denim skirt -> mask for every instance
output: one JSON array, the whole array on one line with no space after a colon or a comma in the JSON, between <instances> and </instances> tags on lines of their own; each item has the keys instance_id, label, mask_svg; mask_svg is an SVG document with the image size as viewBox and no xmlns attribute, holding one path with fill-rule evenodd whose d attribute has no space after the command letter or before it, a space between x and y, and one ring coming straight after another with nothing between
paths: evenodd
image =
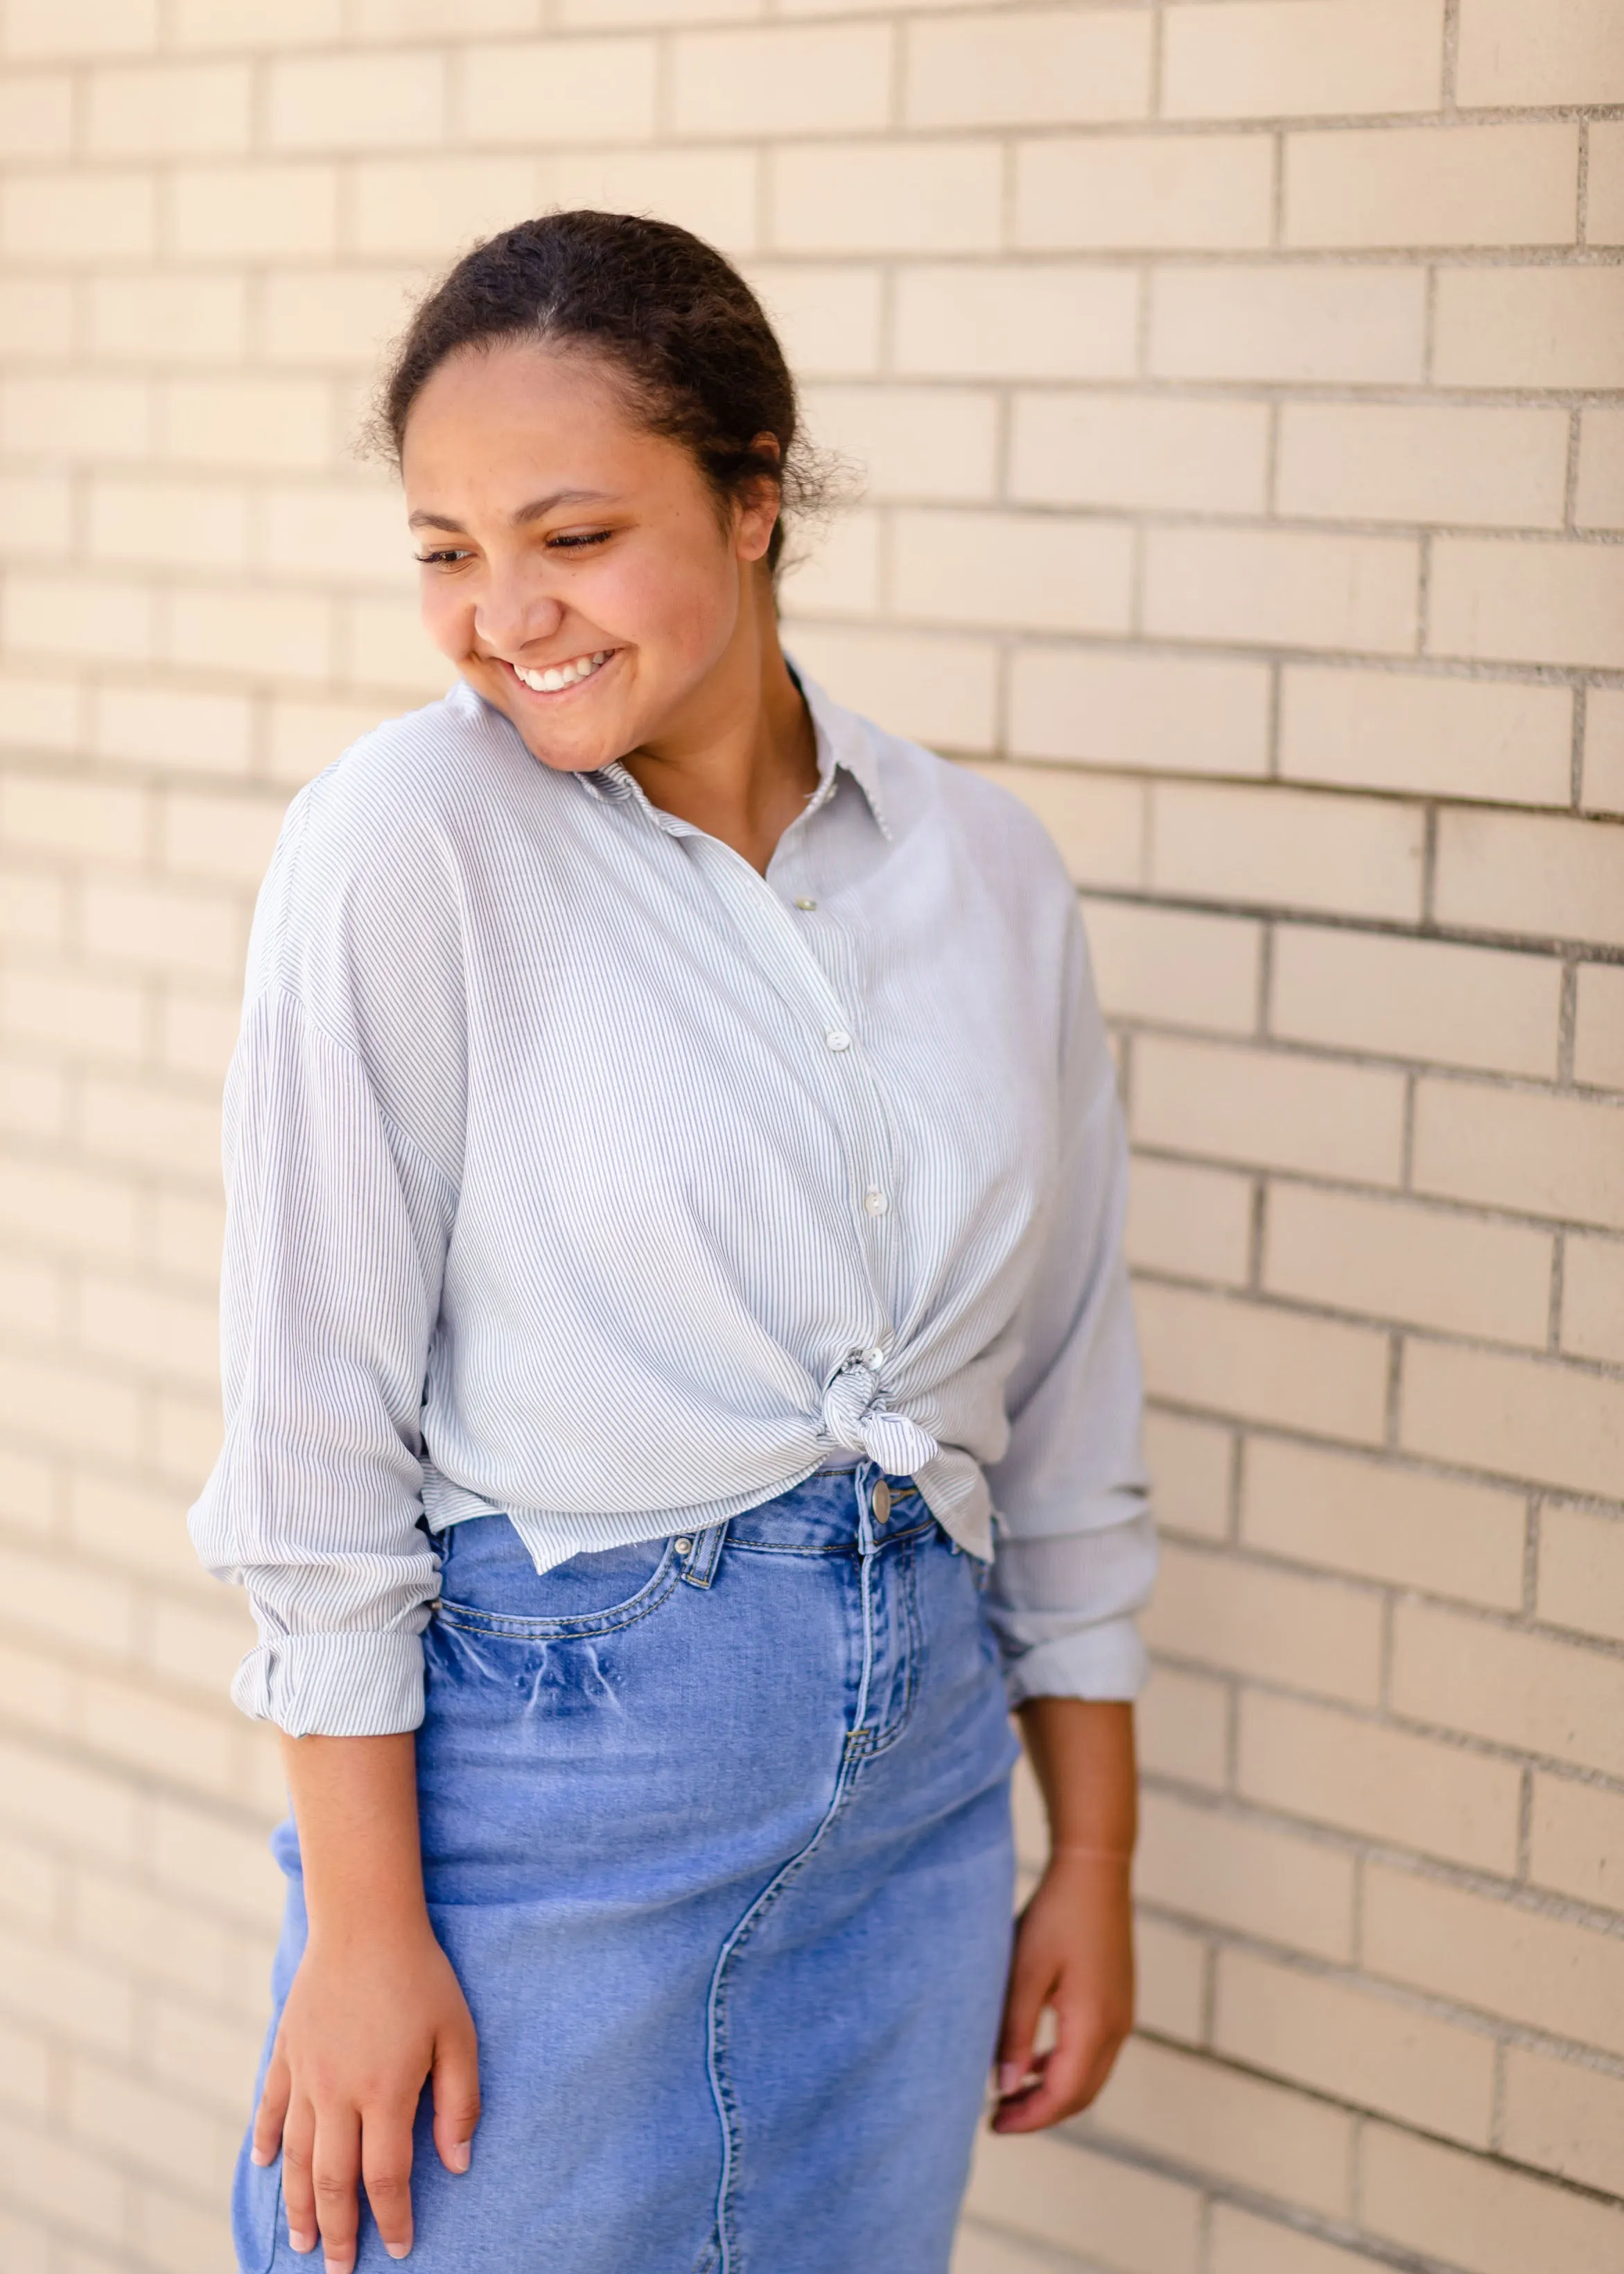
<instances>
[{"instance_id":1,"label":"denim skirt","mask_svg":"<svg viewBox=\"0 0 1624 2274\"><path fill-rule=\"evenodd\" d=\"M424 2274L944 2274L994 2047L1011 1939L1013 1871L1008 1781L1015 1751L977 1561L953 1547L911 1484L864 1466L825 1473L711 1530L578 1557L539 1576L505 1516L467 1518L440 1537L442 1593L426 1634L426 1711L417 1743L427 1902L478 2029L484 2111L465 2176L447 2175L432 2148L427 2094L418 2114L414 2168L415 2263ZM233 2219L242 2274L311 2268L289 2248L277 2165L254 2168L244 2145ZM297 1843L290 1823L274 1837L289 1891L273 1991L279 2014L306 1933ZM366 2274L391 2266L364 2206L357 2266Z\"/></svg>"}]
</instances>

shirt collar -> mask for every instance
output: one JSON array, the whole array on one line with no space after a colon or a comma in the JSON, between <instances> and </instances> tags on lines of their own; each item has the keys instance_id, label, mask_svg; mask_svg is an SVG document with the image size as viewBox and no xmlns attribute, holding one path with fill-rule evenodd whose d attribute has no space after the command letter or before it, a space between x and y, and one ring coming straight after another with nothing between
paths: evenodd
<instances>
[{"instance_id":1,"label":"shirt collar","mask_svg":"<svg viewBox=\"0 0 1624 2274\"><path fill-rule=\"evenodd\" d=\"M819 787L809 802L808 812L815 811L833 794L837 768L845 768L861 789L875 822L888 843L892 840L882 796L877 760L868 721L834 701L826 691L789 659L791 672L807 701L816 734ZM575 778L598 802L620 802L639 794L637 783L622 763L617 759L598 769L577 773Z\"/></svg>"},{"instance_id":2,"label":"shirt collar","mask_svg":"<svg viewBox=\"0 0 1624 2274\"><path fill-rule=\"evenodd\" d=\"M835 767L844 767L861 788L876 826L888 843L893 841L883 800L872 728L865 719L837 703L790 659L790 669L808 704L817 734L820 788L814 804L830 794Z\"/></svg>"}]
</instances>

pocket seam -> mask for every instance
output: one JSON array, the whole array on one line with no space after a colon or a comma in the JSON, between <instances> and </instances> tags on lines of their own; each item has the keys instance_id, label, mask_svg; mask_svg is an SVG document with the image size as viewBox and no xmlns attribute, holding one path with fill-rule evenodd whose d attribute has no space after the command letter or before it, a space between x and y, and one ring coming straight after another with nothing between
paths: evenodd
<instances>
[{"instance_id":1,"label":"pocket seam","mask_svg":"<svg viewBox=\"0 0 1624 2274\"><path fill-rule=\"evenodd\" d=\"M659 1565L634 1596L603 1611L556 1617L530 1617L488 1612L441 1597L432 1604L432 1615L448 1626L498 1638L534 1641L586 1639L632 1625L652 1613L677 1586L680 1579L674 1543L668 1541Z\"/></svg>"}]
</instances>

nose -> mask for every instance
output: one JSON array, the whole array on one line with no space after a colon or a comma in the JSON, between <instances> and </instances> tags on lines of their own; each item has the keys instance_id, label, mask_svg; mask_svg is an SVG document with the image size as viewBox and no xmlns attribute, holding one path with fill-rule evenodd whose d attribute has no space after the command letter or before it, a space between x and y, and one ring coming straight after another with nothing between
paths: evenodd
<instances>
[{"instance_id":1,"label":"nose","mask_svg":"<svg viewBox=\"0 0 1624 2274\"><path fill-rule=\"evenodd\" d=\"M522 568L495 574L477 600L474 616L475 634L482 645L510 658L518 656L527 645L553 637L565 615L563 603L533 584Z\"/></svg>"}]
</instances>

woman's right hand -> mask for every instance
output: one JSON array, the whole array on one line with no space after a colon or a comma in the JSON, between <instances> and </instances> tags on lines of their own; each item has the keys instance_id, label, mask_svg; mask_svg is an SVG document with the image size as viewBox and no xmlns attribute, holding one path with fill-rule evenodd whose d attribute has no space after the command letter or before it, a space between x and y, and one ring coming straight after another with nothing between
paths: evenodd
<instances>
[{"instance_id":1,"label":"woman's right hand","mask_svg":"<svg viewBox=\"0 0 1624 2274\"><path fill-rule=\"evenodd\" d=\"M372 1931L347 1931L336 1946L312 1933L286 2002L253 2127L252 2160L267 2165L282 2150L282 2191L292 2249L311 2253L320 2237L328 2274L350 2274L356 2261L359 2184L363 2184L382 2241L391 2257L406 2257L414 2236L410 2187L414 2120L425 2081L432 2082L435 2148L448 2172L466 2172L480 2108L476 2030L462 1991L424 1911L418 1921L375 1922Z\"/></svg>"}]
</instances>

